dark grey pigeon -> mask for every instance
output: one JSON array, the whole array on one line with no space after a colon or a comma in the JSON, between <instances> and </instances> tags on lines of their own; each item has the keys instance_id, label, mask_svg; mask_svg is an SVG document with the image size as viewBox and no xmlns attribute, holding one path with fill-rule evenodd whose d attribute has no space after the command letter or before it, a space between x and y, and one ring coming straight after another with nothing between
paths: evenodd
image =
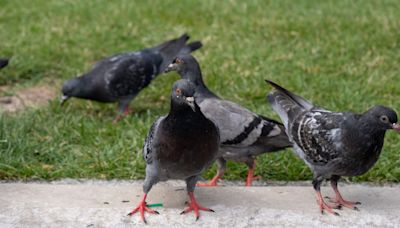
<instances>
[{"instance_id":1,"label":"dark grey pigeon","mask_svg":"<svg viewBox=\"0 0 400 228\"><path fill-rule=\"evenodd\" d=\"M146 176L143 187L144 195L137 208L128 214L132 215L137 212L141 212L141 217L145 223L144 211L155 214L157 212L146 207L146 197L153 185L160 181L165 181L169 179L181 179L186 181L187 189L190 198L189 207L181 213L186 213L194 210L197 221L199 217L199 210L212 211L199 205L196 200L193 192L197 181L200 176L214 161L218 151L219 139L219 135L217 127L208 119L203 115L194 97L195 89L194 85L188 80L179 80L174 83L171 98L171 107L168 115L158 118L152 126L145 141L143 155L146 162Z\"/></svg>"},{"instance_id":2,"label":"dark grey pigeon","mask_svg":"<svg viewBox=\"0 0 400 228\"><path fill-rule=\"evenodd\" d=\"M9 59L4 58L0 58L0 69L1 69L7 66L9 62Z\"/></svg>"},{"instance_id":3,"label":"dark grey pigeon","mask_svg":"<svg viewBox=\"0 0 400 228\"><path fill-rule=\"evenodd\" d=\"M352 202L344 200L338 190L337 183L341 176L355 176L364 174L375 164L378 159L382 149L386 130L393 129L400 133L400 125L396 124L397 120L397 116L396 112L389 108L382 106L375 106L362 114L357 114L349 112L332 112L315 106L308 101L292 93L273 82L267 80L276 90L272 92L268 95L268 100L271 104L273 108L280 116L286 129L288 135L293 144L295 152L301 157L314 173L313 185L317 195L317 199L321 212L325 210L336 215L339 215L332 209L344 207L358 209L354 206L360 202ZM326 179L329 179L336 196L331 201L336 204L333 207L324 202L320 190L321 182Z\"/></svg>"},{"instance_id":4,"label":"dark grey pigeon","mask_svg":"<svg viewBox=\"0 0 400 228\"><path fill-rule=\"evenodd\" d=\"M102 102L119 102L119 113L115 120L116 122L129 112L129 104L142 89L149 85L152 80L161 73L173 60L179 53L189 53L200 48L202 45L200 41L196 41L186 45L186 41L190 38L185 34L178 38L167 41L161 44L151 48L147 48L139 51L119 54L106 58L96 63L93 68L89 72L65 82L62 89L62 104L71 97L86 99Z\"/></svg>"},{"instance_id":5,"label":"dark grey pigeon","mask_svg":"<svg viewBox=\"0 0 400 228\"><path fill-rule=\"evenodd\" d=\"M224 174L226 167L226 160L231 160L243 162L248 165L249 168L246 182L246 186L251 186L254 177L255 161L255 157L264 153L278 151L291 146L282 124L274 120L258 115L239 105L230 101L223 100L209 90L203 82L202 75L199 64L195 58L187 53L183 55L179 55L167 69L167 71L176 70L183 79L188 79L196 85L196 98L202 111L206 117L213 121L219 129L221 139L220 152L217 161L218 171L215 177L207 184L200 184L200 186L216 186L218 180Z\"/></svg>"}]
</instances>

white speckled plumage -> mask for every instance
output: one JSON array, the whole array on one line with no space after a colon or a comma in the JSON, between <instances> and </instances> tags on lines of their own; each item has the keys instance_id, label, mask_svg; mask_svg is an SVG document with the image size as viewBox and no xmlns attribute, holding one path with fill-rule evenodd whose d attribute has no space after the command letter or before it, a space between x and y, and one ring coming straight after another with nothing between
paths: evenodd
<instances>
[{"instance_id":1,"label":"white speckled plumage","mask_svg":"<svg viewBox=\"0 0 400 228\"><path fill-rule=\"evenodd\" d=\"M267 80L276 90L272 92L268 95L268 100L274 109L282 119L287 133L295 151L313 171L314 175L313 185L317 193L317 198L321 211L326 210L337 215L330 206L325 203L321 195L320 188L321 182L325 179L330 179L331 183L336 195L336 204L356 209L355 203L343 200L337 188L337 182L341 176L357 176L365 173L375 164L379 157L383 144L386 130L393 129L400 132L400 127L397 123L397 115L392 109L382 106L374 106L366 112L362 114L357 114L349 112L332 112L315 106L311 103L287 90L273 82Z\"/></svg>"}]
</instances>

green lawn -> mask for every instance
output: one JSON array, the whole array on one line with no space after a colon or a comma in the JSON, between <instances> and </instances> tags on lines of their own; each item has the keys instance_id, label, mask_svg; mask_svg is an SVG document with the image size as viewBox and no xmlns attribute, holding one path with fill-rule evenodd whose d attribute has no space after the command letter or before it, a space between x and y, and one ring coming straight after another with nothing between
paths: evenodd
<instances>
[{"instance_id":1,"label":"green lawn","mask_svg":"<svg viewBox=\"0 0 400 228\"><path fill-rule=\"evenodd\" d=\"M400 4L397 0L389 1L281 1L216 1L212 0L194 1L159 0L139 1L94 1L2 0L0 4L0 56L13 56L11 64L0 72L0 85L10 86L9 90L0 96L13 94L17 88L29 87L47 80L55 81L59 89L64 80L86 71L95 60L116 53L140 49L180 35L186 31L192 36L192 40L201 39L205 46L195 54L201 64L206 83L220 96L236 102L260 114L277 118L265 100L266 93L272 89L264 83L265 78L271 79L322 106L332 110L347 110L362 112L375 104L382 104L400 111ZM37 110L28 110L17 115L0 115L0 179L46 179L73 178L130 179L143 178L145 165L141 155L141 149L149 127L156 117L168 112L170 87L178 77L175 72L159 77L132 102L131 107L136 111L115 126L111 123L116 113L116 105L98 103L73 99L62 109L57 98L45 108ZM259 156L256 173L268 180L307 180L311 178L310 170L289 149L281 153ZM352 180L400 182L400 136L389 131L379 163L369 172ZM225 179L243 179L246 174L246 165L229 162ZM215 172L215 167L204 176L209 177Z\"/></svg>"}]
</instances>

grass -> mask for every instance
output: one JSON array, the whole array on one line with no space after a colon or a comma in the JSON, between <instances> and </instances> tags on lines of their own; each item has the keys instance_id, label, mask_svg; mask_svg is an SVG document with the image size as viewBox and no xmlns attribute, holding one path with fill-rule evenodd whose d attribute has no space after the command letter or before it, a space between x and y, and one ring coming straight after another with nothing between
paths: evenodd
<instances>
[{"instance_id":1,"label":"grass","mask_svg":"<svg viewBox=\"0 0 400 228\"><path fill-rule=\"evenodd\" d=\"M278 118L266 102L265 95L271 89L262 81L267 78L275 81L328 109L362 112L375 104L382 104L400 111L399 91L400 55L400 4L396 1L304 1L211 1L169 1L164 0L138 1L88 1L6 0L0 2L0 56L12 56L11 64L0 72L0 84L9 86L8 94L14 93L17 88L29 87L47 80L55 81L60 88L62 81L87 70L95 60L116 53L140 49L187 32L195 39L201 39L204 44L203 49L195 53L201 64L206 83L218 94L263 115ZM0 179L48 179L71 178L130 179L143 178L145 166L141 154L144 138L152 122L169 110L170 85L179 77L174 73L158 77L131 105L136 112L117 125L111 124L116 112L116 106L73 99L61 110L57 98L44 108L27 110L16 115L1 115L0 120ZM260 156L256 173L268 180L309 180L312 175L308 168L289 149L284 152ZM389 131L379 163L365 175L351 179L357 181L400 182L400 159L398 135ZM225 179L243 179L246 174L246 165L229 162ZM215 171L214 166L205 176L210 178Z\"/></svg>"}]
</instances>

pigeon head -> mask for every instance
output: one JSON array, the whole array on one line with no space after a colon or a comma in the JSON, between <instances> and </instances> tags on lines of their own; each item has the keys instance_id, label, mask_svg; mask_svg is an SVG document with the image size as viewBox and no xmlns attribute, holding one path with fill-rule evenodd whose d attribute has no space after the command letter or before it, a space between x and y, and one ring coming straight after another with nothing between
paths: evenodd
<instances>
[{"instance_id":1,"label":"pigeon head","mask_svg":"<svg viewBox=\"0 0 400 228\"><path fill-rule=\"evenodd\" d=\"M176 57L170 65L166 68L165 72L175 71L184 79L190 80L192 82L197 86L200 85L204 85L204 83L202 79L202 76L199 64L195 58L192 55L188 54L181 54Z\"/></svg>"},{"instance_id":2,"label":"pigeon head","mask_svg":"<svg viewBox=\"0 0 400 228\"><path fill-rule=\"evenodd\" d=\"M74 78L65 82L62 88L62 94L61 101L61 105L63 105L69 98L74 97L79 97L83 90L83 84L79 78Z\"/></svg>"},{"instance_id":3,"label":"pigeon head","mask_svg":"<svg viewBox=\"0 0 400 228\"><path fill-rule=\"evenodd\" d=\"M395 131L400 133L400 125L396 123L398 120L396 112L392 109L387 107L378 105L379 106L375 106L370 109L364 114L368 119L371 123L375 123L375 124L379 130L383 130L394 129Z\"/></svg>"},{"instance_id":4,"label":"pigeon head","mask_svg":"<svg viewBox=\"0 0 400 228\"><path fill-rule=\"evenodd\" d=\"M199 68L197 60L191 55L189 54L181 54L176 57L171 64L167 67L165 71L168 72L172 71L176 71L180 74L184 74L197 68Z\"/></svg>"},{"instance_id":5,"label":"pigeon head","mask_svg":"<svg viewBox=\"0 0 400 228\"><path fill-rule=\"evenodd\" d=\"M173 86L171 99L173 103L179 106L189 106L195 113L196 109L196 108L194 96L195 92L195 86L190 81L183 79L176 81Z\"/></svg>"}]
</instances>

